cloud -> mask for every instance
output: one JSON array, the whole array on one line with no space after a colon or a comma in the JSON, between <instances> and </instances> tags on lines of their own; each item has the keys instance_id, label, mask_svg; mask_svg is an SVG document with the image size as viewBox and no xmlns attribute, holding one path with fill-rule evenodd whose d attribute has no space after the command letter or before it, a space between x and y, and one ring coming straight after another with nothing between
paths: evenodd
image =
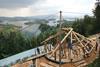
<instances>
[{"instance_id":1,"label":"cloud","mask_svg":"<svg viewBox=\"0 0 100 67\"><path fill-rule=\"evenodd\" d=\"M44 12L48 11L46 12L52 12L56 11L56 12L60 10L67 12L76 12L87 13L92 12L92 10L94 6L95 0L77 0L79 1L73 0L45 0L44 2L40 4L35 7L36 8L41 11L46 11Z\"/></svg>"},{"instance_id":2,"label":"cloud","mask_svg":"<svg viewBox=\"0 0 100 67\"><path fill-rule=\"evenodd\" d=\"M21 8L27 7L38 2L39 1L41 0L0 0L0 8L8 9L12 9Z\"/></svg>"},{"instance_id":3,"label":"cloud","mask_svg":"<svg viewBox=\"0 0 100 67\"><path fill-rule=\"evenodd\" d=\"M53 14L59 12L61 10L64 12L62 13L67 12L78 12L85 13L90 14L88 13L92 14L92 9L94 8L95 0L77 0L79 1L73 0L0 0L0 16L31 16L38 15Z\"/></svg>"}]
</instances>

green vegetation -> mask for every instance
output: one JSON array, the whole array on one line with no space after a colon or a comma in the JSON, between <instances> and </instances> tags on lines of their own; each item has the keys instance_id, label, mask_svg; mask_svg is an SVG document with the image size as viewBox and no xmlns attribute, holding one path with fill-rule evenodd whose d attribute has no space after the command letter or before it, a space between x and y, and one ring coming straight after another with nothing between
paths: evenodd
<instances>
[{"instance_id":1,"label":"green vegetation","mask_svg":"<svg viewBox=\"0 0 100 67\"><path fill-rule=\"evenodd\" d=\"M39 28L41 31L40 35L37 37L38 42L37 40L38 44L38 47L40 43L51 35L55 34L57 32L58 28L57 27L53 27L49 26L46 24L41 24L40 28Z\"/></svg>"},{"instance_id":2,"label":"green vegetation","mask_svg":"<svg viewBox=\"0 0 100 67\"><path fill-rule=\"evenodd\" d=\"M87 36L98 33L100 33L100 2L97 2L96 5L96 7L94 11L93 10L94 15L95 16L91 17L87 15L83 17L85 18L81 19L77 19L74 23L72 27L73 27L75 31L79 32L79 33L84 35Z\"/></svg>"},{"instance_id":3,"label":"green vegetation","mask_svg":"<svg viewBox=\"0 0 100 67\"><path fill-rule=\"evenodd\" d=\"M94 34L94 30L95 18L93 17L91 17L87 15L86 16L85 15L83 19L79 19L75 20L72 26L76 32L77 32L83 35L88 36Z\"/></svg>"},{"instance_id":4,"label":"green vegetation","mask_svg":"<svg viewBox=\"0 0 100 67\"><path fill-rule=\"evenodd\" d=\"M29 49L34 47L35 46L31 44L34 42L24 37L21 33L22 32L17 32L19 31L12 27L7 28L9 27L4 27L2 31L0 31L0 59L10 56L15 54Z\"/></svg>"},{"instance_id":5,"label":"green vegetation","mask_svg":"<svg viewBox=\"0 0 100 67\"><path fill-rule=\"evenodd\" d=\"M100 57L97 59L92 63L87 66L89 67L100 67Z\"/></svg>"},{"instance_id":6,"label":"green vegetation","mask_svg":"<svg viewBox=\"0 0 100 67\"><path fill-rule=\"evenodd\" d=\"M49 36L55 33L57 28L53 27L51 27L45 24L41 24L40 28L39 28L41 31L42 32L38 37L26 38L26 36L25 36L19 31L17 27L10 25L2 26L2 30L0 30L0 59L11 56L12 55L16 54L29 49L33 48L37 46L40 46L40 43Z\"/></svg>"},{"instance_id":7,"label":"green vegetation","mask_svg":"<svg viewBox=\"0 0 100 67\"><path fill-rule=\"evenodd\" d=\"M95 20L95 26L94 24L95 28L95 33L96 33L100 32L100 4L99 0L96 4L96 7L94 11L92 12L94 12Z\"/></svg>"},{"instance_id":8,"label":"green vegetation","mask_svg":"<svg viewBox=\"0 0 100 67\"><path fill-rule=\"evenodd\" d=\"M94 15L95 19L94 28L93 32L96 33L100 33L100 4L99 0L98 1L96 4L96 7L94 11ZM98 59L97 59L92 63L87 66L89 67L100 67L100 54Z\"/></svg>"}]
</instances>

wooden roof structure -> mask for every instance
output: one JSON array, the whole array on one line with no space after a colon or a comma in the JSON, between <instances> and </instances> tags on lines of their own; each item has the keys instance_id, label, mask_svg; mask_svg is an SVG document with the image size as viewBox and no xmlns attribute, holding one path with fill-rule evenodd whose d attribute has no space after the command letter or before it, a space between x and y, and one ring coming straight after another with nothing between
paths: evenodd
<instances>
[{"instance_id":1,"label":"wooden roof structure","mask_svg":"<svg viewBox=\"0 0 100 67\"><path fill-rule=\"evenodd\" d=\"M49 37L47 39L40 43L45 45L44 46L44 47L46 51L50 51L49 53L45 55L45 59L43 58L40 59L39 57L39 60L43 59L42 60L46 60L46 62L42 61L44 62L41 61L40 64L38 61L37 65L36 63L37 67L46 67L46 65L51 67L55 67L57 66L62 67L66 67L66 65L73 65L71 64L75 65L71 67L82 67L87 65L96 58L96 53L99 49L100 47L97 46L99 46L96 41L96 38L95 37L91 38L87 38L82 35L79 35L81 34L75 32L74 30L73 32L73 28L62 28L61 31L56 33L56 34ZM50 45L48 48L48 44L49 44L52 43L53 47L54 48L50 48ZM58 40L58 38L60 35L61 37ZM83 65L80 65L81 64Z\"/></svg>"}]
</instances>

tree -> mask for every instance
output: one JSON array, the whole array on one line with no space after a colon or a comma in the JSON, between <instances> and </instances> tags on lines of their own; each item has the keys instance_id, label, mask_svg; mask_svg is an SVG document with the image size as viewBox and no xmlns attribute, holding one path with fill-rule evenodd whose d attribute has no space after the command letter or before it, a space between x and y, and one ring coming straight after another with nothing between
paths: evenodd
<instances>
[{"instance_id":1,"label":"tree","mask_svg":"<svg viewBox=\"0 0 100 67\"><path fill-rule=\"evenodd\" d=\"M28 39L23 36L20 31L18 31L14 29L8 29L10 30L6 29L8 30L3 29L5 30L0 31L0 59L13 55L26 50L30 49L34 47L34 44L33 44L31 39Z\"/></svg>"},{"instance_id":2,"label":"tree","mask_svg":"<svg viewBox=\"0 0 100 67\"><path fill-rule=\"evenodd\" d=\"M79 19L75 20L72 26L76 32L77 32L83 35L87 36L93 34L94 24L94 18L87 15L85 15L83 19Z\"/></svg>"},{"instance_id":3,"label":"tree","mask_svg":"<svg viewBox=\"0 0 100 67\"><path fill-rule=\"evenodd\" d=\"M94 15L96 19L95 22L95 30L94 28L95 33L100 33L100 1L98 0L97 4L96 2L96 7L94 11Z\"/></svg>"}]
</instances>

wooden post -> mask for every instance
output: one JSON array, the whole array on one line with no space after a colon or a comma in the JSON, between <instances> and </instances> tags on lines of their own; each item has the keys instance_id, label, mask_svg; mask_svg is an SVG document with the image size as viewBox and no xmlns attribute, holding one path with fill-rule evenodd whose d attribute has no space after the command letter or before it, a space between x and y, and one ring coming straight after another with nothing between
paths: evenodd
<instances>
[{"instance_id":1,"label":"wooden post","mask_svg":"<svg viewBox=\"0 0 100 67\"><path fill-rule=\"evenodd\" d=\"M73 59L72 58L72 49L70 49L70 57L71 63ZM72 45L72 31L70 34L71 42Z\"/></svg>"},{"instance_id":2,"label":"wooden post","mask_svg":"<svg viewBox=\"0 0 100 67\"><path fill-rule=\"evenodd\" d=\"M59 67L61 67L61 46L60 44L59 51ZM61 31L62 19L62 11L60 11L60 29L59 30ZM61 38L61 37L62 36L58 37Z\"/></svg>"}]
</instances>

